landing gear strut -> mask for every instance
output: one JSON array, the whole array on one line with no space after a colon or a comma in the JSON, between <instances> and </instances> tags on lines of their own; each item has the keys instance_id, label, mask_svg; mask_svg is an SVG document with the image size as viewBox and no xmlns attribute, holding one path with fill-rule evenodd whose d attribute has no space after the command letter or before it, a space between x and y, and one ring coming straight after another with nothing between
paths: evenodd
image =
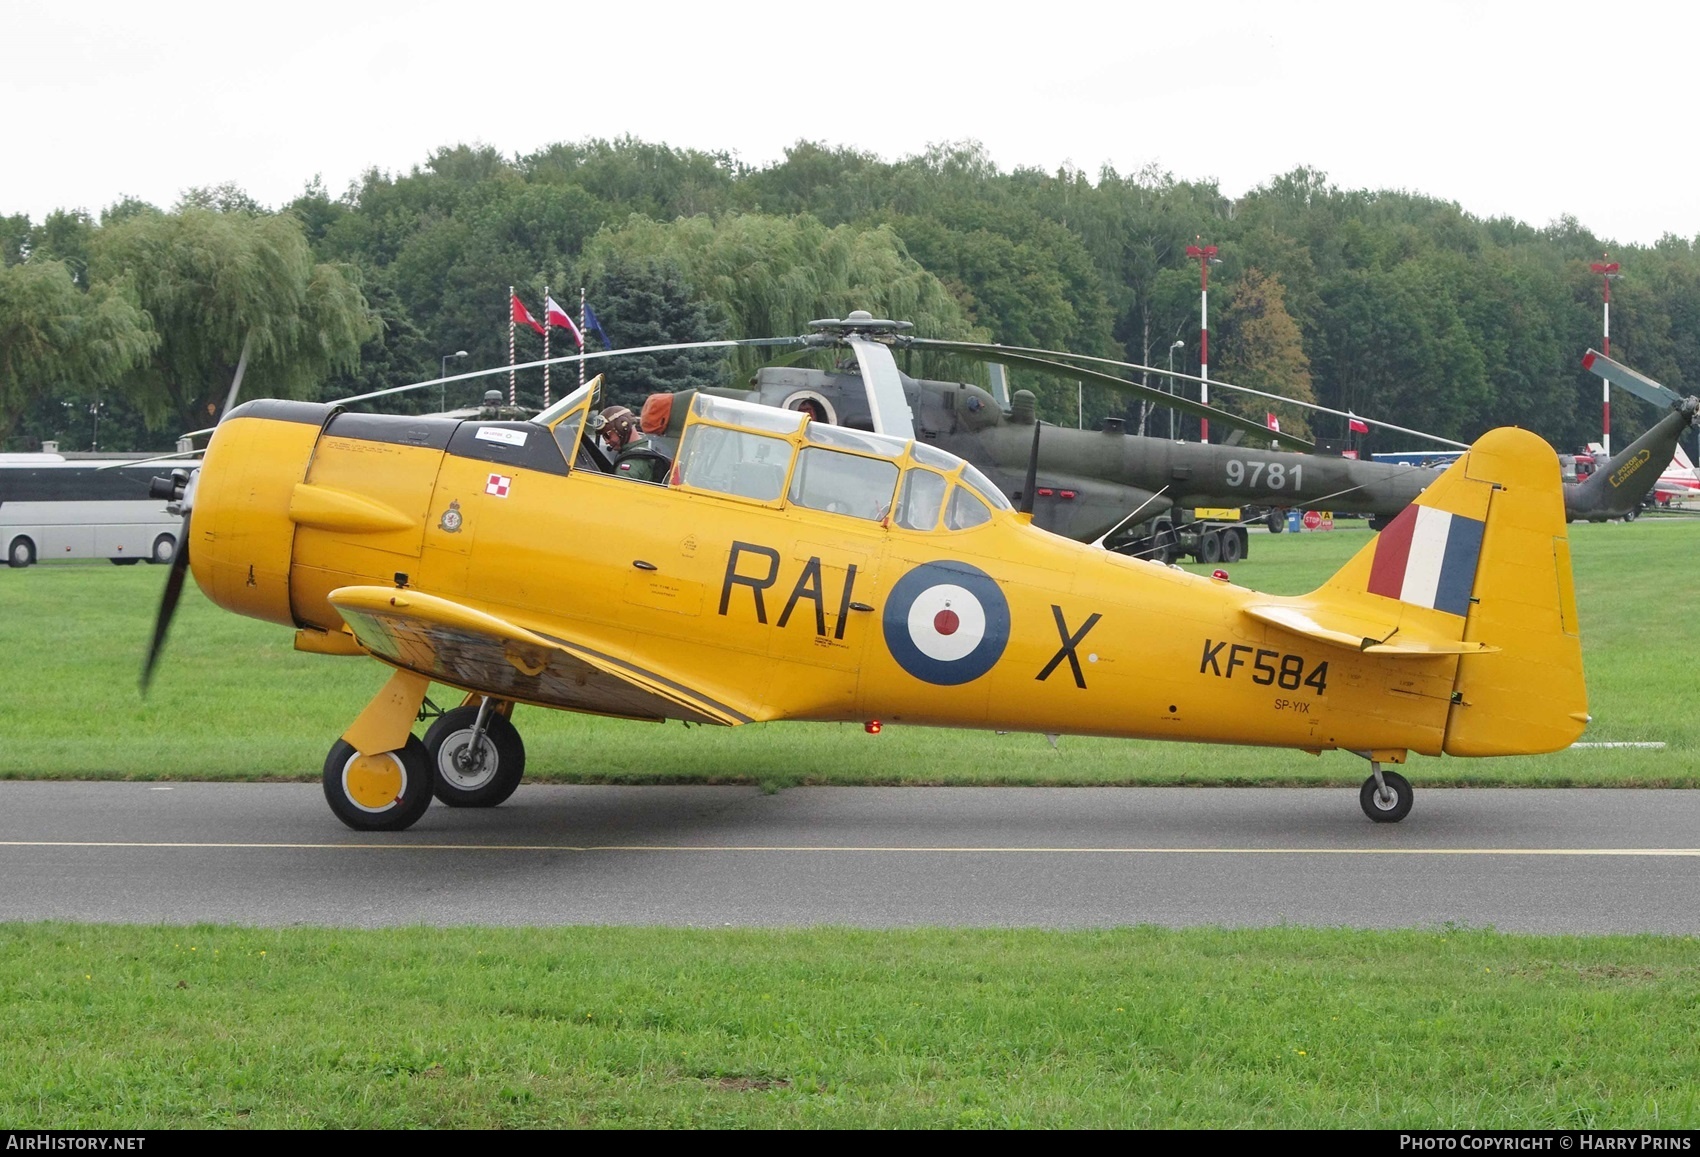
<instances>
[{"instance_id":1,"label":"landing gear strut","mask_svg":"<svg viewBox=\"0 0 1700 1157\"><path fill-rule=\"evenodd\" d=\"M1410 812L1413 801L1413 791L1409 782L1399 773L1382 770L1381 763L1371 760L1372 774L1360 788L1360 804L1367 817L1377 823L1397 823Z\"/></svg>"},{"instance_id":2,"label":"landing gear strut","mask_svg":"<svg viewBox=\"0 0 1700 1157\"><path fill-rule=\"evenodd\" d=\"M439 800L450 807L493 807L505 801L515 791L523 775L525 760L524 746L518 732L492 698L482 696L476 705L469 703L441 714L428 730L423 744L432 772L432 790Z\"/></svg>"}]
</instances>

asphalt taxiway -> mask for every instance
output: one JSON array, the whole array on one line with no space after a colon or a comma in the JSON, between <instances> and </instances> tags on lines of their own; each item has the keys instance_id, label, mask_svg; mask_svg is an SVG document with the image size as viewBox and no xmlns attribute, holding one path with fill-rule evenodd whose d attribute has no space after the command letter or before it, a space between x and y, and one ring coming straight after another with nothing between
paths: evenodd
<instances>
[{"instance_id":1,"label":"asphalt taxiway","mask_svg":"<svg viewBox=\"0 0 1700 1157\"><path fill-rule=\"evenodd\" d=\"M1700 933L1700 791L1418 789L1414 811L1401 825L1369 824L1352 789L1032 788L797 788L770 795L745 787L525 786L503 807L483 811L433 807L411 831L394 834L355 834L334 820L315 784L0 783L0 919L368 926L419 924L909 925L1089 927L1148 923L1156 925L1418 927L1446 924L1553 933Z\"/></svg>"}]
</instances>

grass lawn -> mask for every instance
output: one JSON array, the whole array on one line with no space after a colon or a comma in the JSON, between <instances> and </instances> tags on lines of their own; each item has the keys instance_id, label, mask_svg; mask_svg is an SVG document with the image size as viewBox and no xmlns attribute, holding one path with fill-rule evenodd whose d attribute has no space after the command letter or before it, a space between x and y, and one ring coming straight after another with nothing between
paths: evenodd
<instances>
[{"instance_id":1,"label":"grass lawn","mask_svg":"<svg viewBox=\"0 0 1700 1157\"><path fill-rule=\"evenodd\" d=\"M1307 929L1066 932L976 930L408 929L379 932L46 925L0 925L0 1118L9 1128L694 1126L699 1127L1165 1127L1693 1128L1700 1124L1700 1094L1693 1068L1700 1017L1700 968L1693 939L1528 937L1475 930L1364 932Z\"/></svg>"},{"instance_id":2,"label":"grass lawn","mask_svg":"<svg viewBox=\"0 0 1700 1157\"><path fill-rule=\"evenodd\" d=\"M210 605L190 583L149 700L138 695L136 677L165 575L163 567L56 564L0 573L0 713L8 738L0 748L0 777L195 779L316 778L329 745L382 683L388 670L373 661L296 654L289 630L233 616ZM1366 769L1352 756L1065 737L1054 752L1043 737L891 726L872 738L856 725L776 724L720 729L618 722L526 708L517 717L528 745L528 779L544 782L756 782L775 787L799 784L1359 784ZM1580 749L1543 757L1483 760L1414 758L1409 775L1421 784L1700 786L1700 721L1691 707L1700 631L1688 588L1700 547L1700 521L1646 518L1634 523L1571 527L1593 722L1586 740L1666 742L1666 750ZM1368 540L1360 527L1326 534L1253 536L1251 560L1232 567L1235 582L1280 594L1311 590Z\"/></svg>"}]
</instances>

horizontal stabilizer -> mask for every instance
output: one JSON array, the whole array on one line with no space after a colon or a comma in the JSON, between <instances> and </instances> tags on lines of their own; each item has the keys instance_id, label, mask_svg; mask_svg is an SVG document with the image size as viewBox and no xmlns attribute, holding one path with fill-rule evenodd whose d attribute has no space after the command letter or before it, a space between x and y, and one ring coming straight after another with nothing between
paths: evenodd
<instances>
[{"instance_id":1,"label":"horizontal stabilizer","mask_svg":"<svg viewBox=\"0 0 1700 1157\"><path fill-rule=\"evenodd\" d=\"M1420 633L1386 619L1354 614L1330 607L1287 604L1250 606L1244 612L1252 618L1320 642L1372 654L1395 656L1423 657L1488 653L1500 649L1488 644Z\"/></svg>"}]
</instances>

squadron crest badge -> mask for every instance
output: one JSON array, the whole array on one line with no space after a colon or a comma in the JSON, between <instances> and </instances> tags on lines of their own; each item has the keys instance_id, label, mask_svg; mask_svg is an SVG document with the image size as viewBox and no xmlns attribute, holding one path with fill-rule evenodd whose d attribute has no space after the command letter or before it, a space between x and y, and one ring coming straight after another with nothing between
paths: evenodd
<instances>
[{"instance_id":1,"label":"squadron crest badge","mask_svg":"<svg viewBox=\"0 0 1700 1157\"><path fill-rule=\"evenodd\" d=\"M440 529L447 533L458 533L462 527L463 519L458 499L452 501L447 509L443 514L439 522Z\"/></svg>"}]
</instances>

